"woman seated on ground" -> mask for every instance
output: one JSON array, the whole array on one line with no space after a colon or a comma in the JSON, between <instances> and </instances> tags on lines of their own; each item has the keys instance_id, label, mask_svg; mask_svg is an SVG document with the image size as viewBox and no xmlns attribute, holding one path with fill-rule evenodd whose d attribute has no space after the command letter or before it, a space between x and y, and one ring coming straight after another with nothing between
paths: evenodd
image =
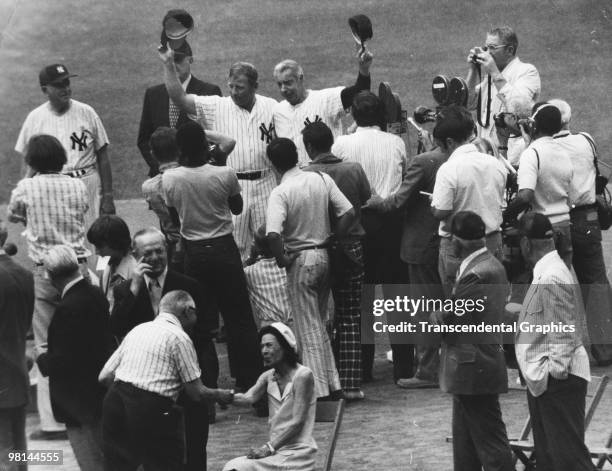
<instances>
[{"instance_id":1,"label":"woman seated on ground","mask_svg":"<svg viewBox=\"0 0 612 471\"><path fill-rule=\"evenodd\" d=\"M257 448L252 448L247 455L232 460L225 465L223 471L253 471L292 470L311 471L315 469L316 444L312 436L315 418L316 399L314 387L314 376L310 369L298 363L297 343L294 335L290 328L278 321L260 329L259 336L264 366L269 369L260 376L255 385L244 394L235 394L233 403L241 405L251 405L267 394L270 414L269 418L270 428L269 441Z\"/></svg>"}]
</instances>

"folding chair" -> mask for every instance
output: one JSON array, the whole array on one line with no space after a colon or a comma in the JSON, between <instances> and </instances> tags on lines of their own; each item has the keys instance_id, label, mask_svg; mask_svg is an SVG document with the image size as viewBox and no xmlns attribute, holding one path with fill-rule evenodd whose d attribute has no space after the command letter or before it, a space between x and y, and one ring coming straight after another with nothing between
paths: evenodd
<instances>
[{"instance_id":1,"label":"folding chair","mask_svg":"<svg viewBox=\"0 0 612 471\"><path fill-rule=\"evenodd\" d=\"M519 438L510 440L510 446L515 455L513 460L515 465L518 459L525 465L525 471L535 469L535 461L533 440L529 438L531 431L531 422L529 416L524 425ZM592 376L587 391L587 406L585 416L585 430L588 429L590 423L593 417L609 380L608 376L605 375L600 377L596 376ZM609 448L612 442L609 441L606 447ZM606 456L603 457L605 463Z\"/></svg>"},{"instance_id":2,"label":"folding chair","mask_svg":"<svg viewBox=\"0 0 612 471\"><path fill-rule=\"evenodd\" d=\"M590 448L590 455L592 460L597 460L596 465L596 469L600 470L604 468L606 462L612 464L612 434L611 432L604 447L598 447Z\"/></svg>"},{"instance_id":3,"label":"folding chair","mask_svg":"<svg viewBox=\"0 0 612 471\"><path fill-rule=\"evenodd\" d=\"M317 401L316 408L315 422L333 422L333 426L327 441L327 444L323 471L330 471L338 435L343 415L345 403L345 399L341 399L338 401Z\"/></svg>"}]
</instances>

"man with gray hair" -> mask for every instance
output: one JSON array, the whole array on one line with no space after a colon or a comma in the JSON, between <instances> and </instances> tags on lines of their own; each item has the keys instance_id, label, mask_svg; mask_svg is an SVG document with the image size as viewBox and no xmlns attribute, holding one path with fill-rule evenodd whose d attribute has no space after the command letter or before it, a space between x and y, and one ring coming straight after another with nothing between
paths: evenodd
<instances>
[{"instance_id":1,"label":"man with gray hair","mask_svg":"<svg viewBox=\"0 0 612 471\"><path fill-rule=\"evenodd\" d=\"M561 129L553 138L569 155L574 169L572 180L575 193L570 207L571 237L573 253L572 264L581 287L583 299L586 308L587 322L591 343L591 353L600 366L612 365L612 347L609 343L612 336L612 292L607 275L603 256L601 230L598 220L596 204L596 173L595 160L597 156L595 141L589 134L582 132L573 135L570 130L571 107L565 100L554 99L547 102L561 111Z\"/></svg>"},{"instance_id":2,"label":"man with gray hair","mask_svg":"<svg viewBox=\"0 0 612 471\"><path fill-rule=\"evenodd\" d=\"M346 87L342 86L317 90L306 89L303 69L295 60L287 59L277 64L274 69L274 78L284 99L274 107L274 124L277 136L289 138L297 145L300 166L305 166L310 162L302 138L301 133L305 126L316 121L323 121L332 131L334 138L344 134L342 119L345 115L344 111L350 107L355 96L360 91L370 89L371 82L369 70L373 59L372 53L364 46L357 53L359 72L356 83L352 86Z\"/></svg>"},{"instance_id":3,"label":"man with gray hair","mask_svg":"<svg viewBox=\"0 0 612 471\"><path fill-rule=\"evenodd\" d=\"M197 119L205 130L215 130L235 140L236 145L226 164L235 170L241 185L244 204L242 213L233 217L235 239L243 262L247 258L251 242L257 229L264 223L267 200L272 189L277 183L266 155L266 146L274 138L273 107L278 103L274 99L258 94L258 72L252 64L245 62L236 62L230 66L228 85L230 96L221 97L187 94L181 86L171 48L167 52L159 54L164 66L165 82L170 98L179 108Z\"/></svg>"},{"instance_id":4,"label":"man with gray hair","mask_svg":"<svg viewBox=\"0 0 612 471\"><path fill-rule=\"evenodd\" d=\"M132 329L108 361L99 375L100 381L112 384L104 401L103 414L104 427L103 434L106 467L114 470L135 469L142 464L145 469L174 470L182 469L182 446L181 411L176 406L176 401L182 388L192 401L218 400L229 403L233 396L233 391L207 388L201 381L201 372L193 343L186 332L194 328L197 320L195 302L190 294L182 290L174 290L165 294L159 304L159 315L153 320L139 325ZM199 469L207 469L205 461ZM205 449L208 431L206 427L206 439L203 445Z\"/></svg>"},{"instance_id":5,"label":"man with gray hair","mask_svg":"<svg viewBox=\"0 0 612 471\"><path fill-rule=\"evenodd\" d=\"M54 287L62 294L49 327L47 348L38 347L37 364L42 374L49 377L50 394L53 413L57 421L65 423L70 442L80 467L89 470L103 470L101 431L101 415L104 390L96 380L113 347L108 314L109 307L107 299L99 288L93 286L81 275L76 253L69 245L59 245L49 249L44 259L44 266Z\"/></svg>"},{"instance_id":6,"label":"man with gray hair","mask_svg":"<svg viewBox=\"0 0 612 471\"><path fill-rule=\"evenodd\" d=\"M540 94L541 84L539 74L535 66L521 61L517 56L518 40L516 33L508 26L502 26L491 29L487 34L484 48L476 47L471 49L467 58L469 68L466 80L470 94L469 109L475 111L477 116L478 137L485 137L492 141L494 145L498 145L497 137L492 116L504 110L510 100L517 95L526 95L535 102Z\"/></svg>"},{"instance_id":7,"label":"man with gray hair","mask_svg":"<svg viewBox=\"0 0 612 471\"><path fill-rule=\"evenodd\" d=\"M501 114L503 115L504 128L496 125L497 131L497 136L499 144L498 149L500 154L505 157L512 166L516 168L519 166L520 157L527 145L523 138L519 124L519 120L530 118L534 102L529 96L520 94L518 95L512 95L506 102L506 113Z\"/></svg>"}]
</instances>

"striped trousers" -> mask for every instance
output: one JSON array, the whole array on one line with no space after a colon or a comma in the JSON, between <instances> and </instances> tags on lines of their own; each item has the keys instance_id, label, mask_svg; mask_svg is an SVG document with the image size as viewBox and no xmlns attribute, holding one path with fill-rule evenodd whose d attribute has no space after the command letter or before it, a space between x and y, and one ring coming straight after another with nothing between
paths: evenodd
<instances>
[{"instance_id":1,"label":"striped trousers","mask_svg":"<svg viewBox=\"0 0 612 471\"><path fill-rule=\"evenodd\" d=\"M265 218L267 207L268 198L272 190L276 185L275 175L269 170L268 174L257 180L239 180L242 190L241 194L243 199L243 210L241 214L233 216L233 220L234 228L233 235L239 250L241 259L244 261L249 255L251 244L253 243L254 235L258 228L265 223Z\"/></svg>"},{"instance_id":2,"label":"striped trousers","mask_svg":"<svg viewBox=\"0 0 612 471\"><path fill-rule=\"evenodd\" d=\"M323 317L326 313L330 293L328 253L325 249L303 250L287 270L289 298L293 315L293 326L302 360L302 364L311 369L315 380L315 392L317 398L327 396L341 388L339 377L335 363L330 339L325 327Z\"/></svg>"},{"instance_id":3,"label":"striped trousers","mask_svg":"<svg viewBox=\"0 0 612 471\"><path fill-rule=\"evenodd\" d=\"M361 344L360 327L362 287L364 279L363 258L363 249L360 241L345 243L344 245L333 250L337 251L336 256L332 256L332 291L335 305L336 349L337 354L336 359L342 388L345 392L358 390L361 386Z\"/></svg>"}]
</instances>

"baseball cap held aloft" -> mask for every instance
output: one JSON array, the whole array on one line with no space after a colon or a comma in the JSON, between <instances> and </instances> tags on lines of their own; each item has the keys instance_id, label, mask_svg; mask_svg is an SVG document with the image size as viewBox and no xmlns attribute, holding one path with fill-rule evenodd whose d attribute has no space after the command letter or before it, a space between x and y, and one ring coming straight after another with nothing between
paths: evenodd
<instances>
[{"instance_id":1,"label":"baseball cap held aloft","mask_svg":"<svg viewBox=\"0 0 612 471\"><path fill-rule=\"evenodd\" d=\"M39 74L39 81L41 86L45 86L51 84L58 83L68 78L77 77L76 73L71 75L65 65L61 64L53 64L43 67Z\"/></svg>"},{"instance_id":2,"label":"baseball cap held aloft","mask_svg":"<svg viewBox=\"0 0 612 471\"><path fill-rule=\"evenodd\" d=\"M161 44L165 46L168 42L172 48L175 49L183 43L185 37L194 29L194 22L193 18L186 10L180 9L172 9L167 12L162 21L163 29L161 35Z\"/></svg>"},{"instance_id":3,"label":"baseball cap held aloft","mask_svg":"<svg viewBox=\"0 0 612 471\"><path fill-rule=\"evenodd\" d=\"M529 212L524 215L519 221L519 226L518 228L521 235L526 237L529 239L552 239L554 234L551 222L544 214Z\"/></svg>"}]
</instances>

